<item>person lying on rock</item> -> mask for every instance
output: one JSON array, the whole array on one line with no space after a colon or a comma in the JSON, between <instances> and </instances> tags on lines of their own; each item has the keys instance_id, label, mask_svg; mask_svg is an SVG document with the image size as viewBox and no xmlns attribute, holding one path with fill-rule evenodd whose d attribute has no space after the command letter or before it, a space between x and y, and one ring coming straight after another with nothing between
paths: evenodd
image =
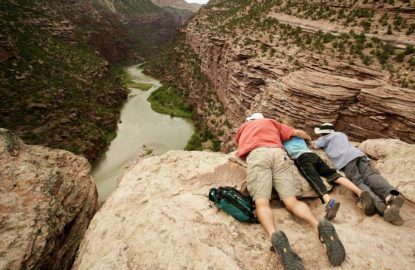
<instances>
[{"instance_id":1,"label":"person lying on rock","mask_svg":"<svg viewBox=\"0 0 415 270\"><path fill-rule=\"evenodd\" d=\"M366 215L373 215L376 210L374 203L368 191L362 191L348 179L339 174L335 169L331 168L315 153L309 149L304 139L297 137L293 137L289 140L284 142L283 145L290 158L292 159L300 172L309 183L310 185L317 194L323 204L326 204L326 213L325 218L329 220L333 219L336 216L340 203L330 197L327 189L320 176L325 177L330 185L338 184L350 190L358 196Z\"/></svg>"},{"instance_id":2,"label":"person lying on rock","mask_svg":"<svg viewBox=\"0 0 415 270\"><path fill-rule=\"evenodd\" d=\"M329 123L325 123L314 129L314 133L322 135L312 143L314 148L322 148L335 165L336 168L343 171L348 179L349 179L358 187L362 190L368 191L375 204L375 208L380 215L387 221L399 227L404 222L400 215L400 209L404 202L404 198L396 188L389 184L388 181L372 168L369 160L362 151L350 144L348 138L344 133L334 131L334 125ZM375 214L375 210L371 215Z\"/></svg>"},{"instance_id":3,"label":"person lying on rock","mask_svg":"<svg viewBox=\"0 0 415 270\"><path fill-rule=\"evenodd\" d=\"M273 119L266 118L260 113L254 113L239 127L235 139L237 146L237 156L247 161L247 188L255 203L257 219L271 238L272 244L285 270L305 269L302 260L292 249L284 232L276 230L274 214L270 206L270 200L273 186L287 209L295 215L308 223L318 233L320 241L325 245L330 263L335 266L340 265L345 260L346 254L343 244L339 238L333 225L326 218L318 222L306 203L297 200L296 196L301 193L301 177L295 170L294 164L288 157L283 148L282 142L286 141L295 136L308 140L312 140L310 136L305 132L281 123Z\"/></svg>"}]
</instances>

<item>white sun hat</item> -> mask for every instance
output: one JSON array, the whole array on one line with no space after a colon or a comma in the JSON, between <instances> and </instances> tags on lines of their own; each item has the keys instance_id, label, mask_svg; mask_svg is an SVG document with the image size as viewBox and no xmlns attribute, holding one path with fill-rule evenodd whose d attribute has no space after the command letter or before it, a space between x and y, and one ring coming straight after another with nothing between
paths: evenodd
<instances>
[{"instance_id":1,"label":"white sun hat","mask_svg":"<svg viewBox=\"0 0 415 270\"><path fill-rule=\"evenodd\" d=\"M264 118L263 114L257 112L255 113L254 113L250 116L246 118L247 121L260 119Z\"/></svg>"},{"instance_id":2,"label":"white sun hat","mask_svg":"<svg viewBox=\"0 0 415 270\"><path fill-rule=\"evenodd\" d=\"M314 133L317 134L326 134L333 133L335 132L334 127L334 125L330 123L325 123L319 126L314 128Z\"/></svg>"}]
</instances>

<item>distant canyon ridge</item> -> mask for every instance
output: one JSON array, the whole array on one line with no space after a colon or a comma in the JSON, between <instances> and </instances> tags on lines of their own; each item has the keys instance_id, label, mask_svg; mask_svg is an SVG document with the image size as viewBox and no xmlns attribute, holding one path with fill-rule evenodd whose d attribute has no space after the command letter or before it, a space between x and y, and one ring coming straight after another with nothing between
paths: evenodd
<instances>
[{"instance_id":1,"label":"distant canyon ridge","mask_svg":"<svg viewBox=\"0 0 415 270\"><path fill-rule=\"evenodd\" d=\"M140 62L173 36L184 22L197 11L199 5L177 0L160 0L156 1L144 0L117 1L107 0L86 0L54 1L38 0L30 1L16 0L5 0L0 3L0 23L2 31L0 35L0 127L12 130L28 144L39 144L55 148L64 149L83 155L90 161L95 160L114 136L120 108L127 96L127 90L123 86L120 79L121 65Z\"/></svg>"},{"instance_id":2,"label":"distant canyon ridge","mask_svg":"<svg viewBox=\"0 0 415 270\"><path fill-rule=\"evenodd\" d=\"M228 151L234 149L233 139L236 129L250 113L259 111L268 116L312 133L313 126L327 122L335 124L336 129L346 132L352 139L360 141L370 138L397 138L410 143L415 142L415 1L304 1L260 0L248 1L211 1L188 22L164 54L164 63L158 58L147 66L147 71L162 78L164 82L174 85L188 94L188 100L194 106L199 118L222 142L222 150Z\"/></svg>"}]
</instances>

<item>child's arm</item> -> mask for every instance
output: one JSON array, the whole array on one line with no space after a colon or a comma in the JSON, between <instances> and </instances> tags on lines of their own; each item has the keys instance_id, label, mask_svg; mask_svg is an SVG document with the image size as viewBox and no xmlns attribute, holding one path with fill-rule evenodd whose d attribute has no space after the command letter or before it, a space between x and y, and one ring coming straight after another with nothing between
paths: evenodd
<instances>
[{"instance_id":1,"label":"child's arm","mask_svg":"<svg viewBox=\"0 0 415 270\"><path fill-rule=\"evenodd\" d=\"M296 136L304 139L307 141L312 141L312 140L311 136L306 133L305 131L297 129L294 129L293 134L292 132L292 137Z\"/></svg>"}]
</instances>

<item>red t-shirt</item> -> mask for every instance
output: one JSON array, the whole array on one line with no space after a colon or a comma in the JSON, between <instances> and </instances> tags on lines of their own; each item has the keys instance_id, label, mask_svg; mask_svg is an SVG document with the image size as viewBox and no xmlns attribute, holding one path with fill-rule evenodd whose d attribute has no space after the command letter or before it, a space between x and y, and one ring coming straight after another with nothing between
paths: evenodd
<instances>
[{"instance_id":1,"label":"red t-shirt","mask_svg":"<svg viewBox=\"0 0 415 270\"><path fill-rule=\"evenodd\" d=\"M290 139L294 130L295 129L287 125L281 123L275 120L267 118L262 119L254 120L246 122L240 126L237 132L235 139L236 144L238 145L237 156L241 158L245 158L253 149L260 147L274 147L283 148L282 142Z\"/></svg>"}]
</instances>

